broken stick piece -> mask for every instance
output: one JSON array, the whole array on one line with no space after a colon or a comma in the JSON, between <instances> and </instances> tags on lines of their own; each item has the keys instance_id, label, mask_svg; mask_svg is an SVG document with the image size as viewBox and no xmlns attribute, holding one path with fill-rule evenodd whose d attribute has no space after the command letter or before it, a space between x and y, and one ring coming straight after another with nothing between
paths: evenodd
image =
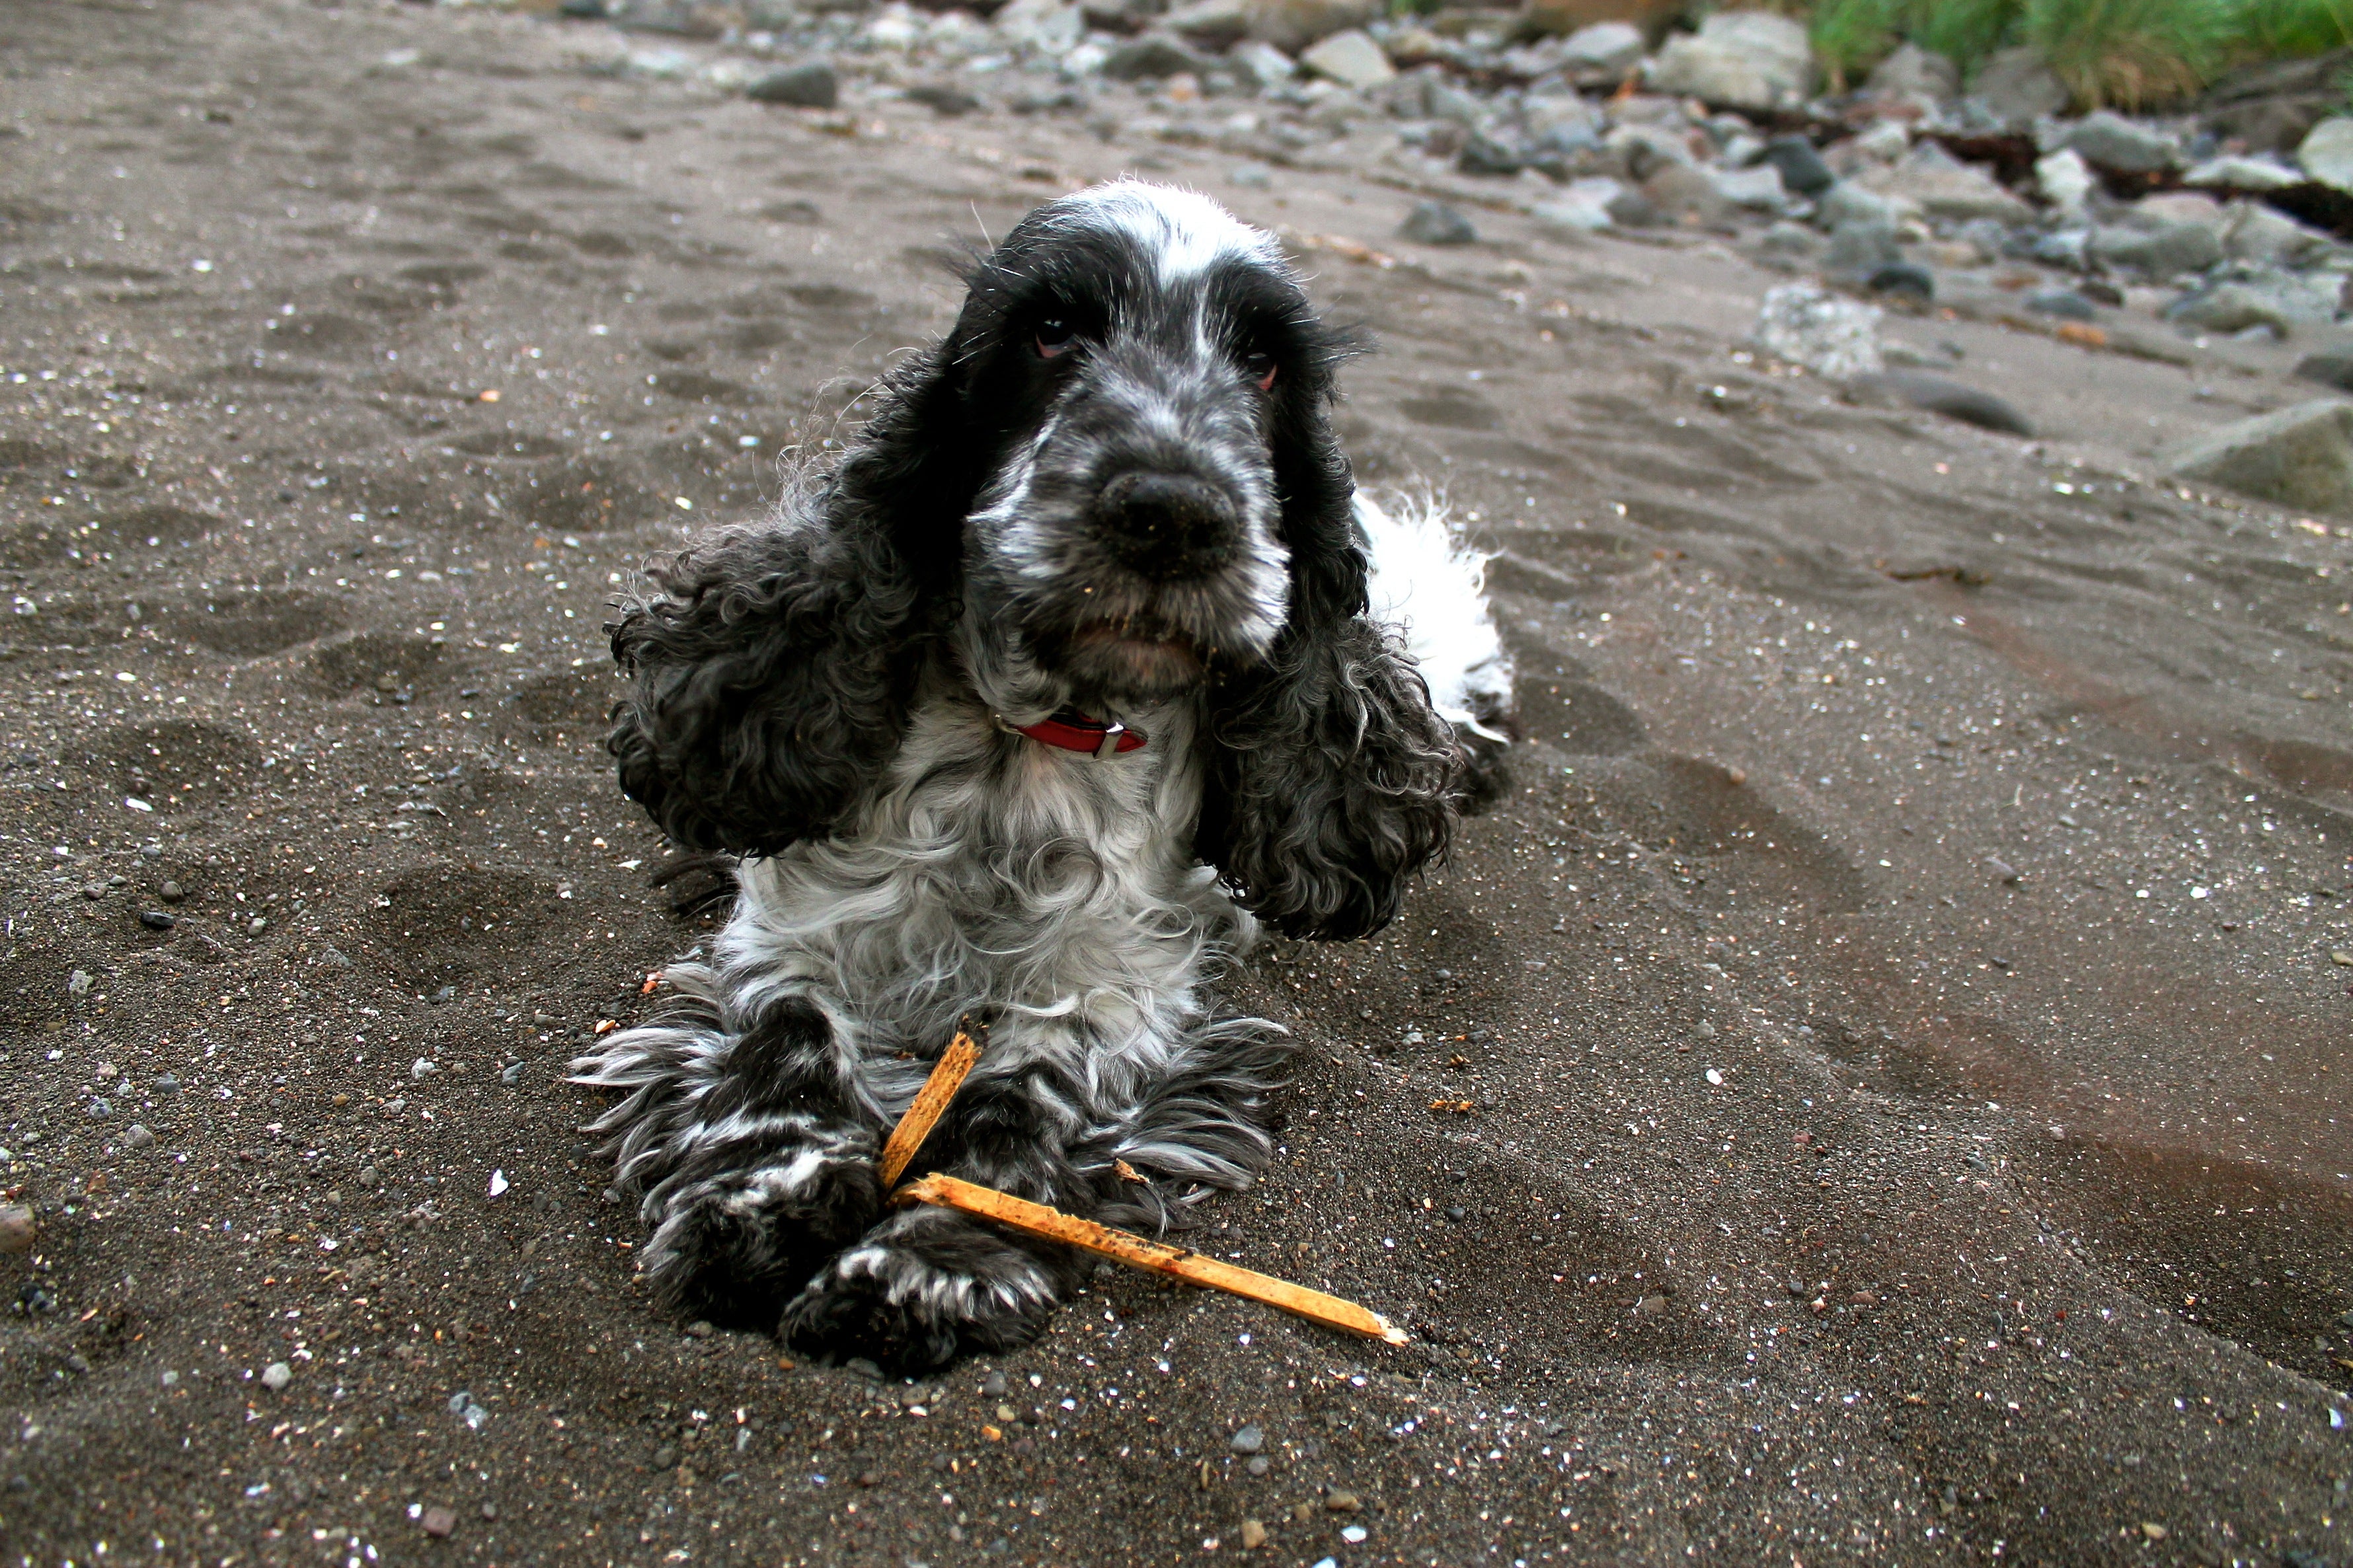
<instances>
[{"instance_id":1,"label":"broken stick piece","mask_svg":"<svg viewBox=\"0 0 2353 1568\"><path fill-rule=\"evenodd\" d=\"M1255 1300L1334 1328L1395 1345L1406 1344L1409 1336L1379 1315L1352 1302L1212 1258L1192 1250L1142 1237L951 1176L933 1173L912 1184L894 1196L900 1202L920 1201L968 1213L1041 1238L1072 1246L1128 1266Z\"/></svg>"},{"instance_id":2,"label":"broken stick piece","mask_svg":"<svg viewBox=\"0 0 2353 1568\"><path fill-rule=\"evenodd\" d=\"M944 1052L917 1095L894 1129L881 1156L881 1175L885 1191L894 1185L927 1138L977 1058L979 1049L968 1034L960 1029Z\"/></svg>"}]
</instances>

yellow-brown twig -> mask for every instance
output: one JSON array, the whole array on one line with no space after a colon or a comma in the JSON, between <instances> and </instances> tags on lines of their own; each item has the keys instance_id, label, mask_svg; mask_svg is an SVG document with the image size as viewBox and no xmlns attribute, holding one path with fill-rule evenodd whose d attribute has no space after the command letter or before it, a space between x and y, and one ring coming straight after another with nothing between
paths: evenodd
<instances>
[{"instance_id":1,"label":"yellow-brown twig","mask_svg":"<svg viewBox=\"0 0 2353 1568\"><path fill-rule=\"evenodd\" d=\"M1039 1237L1078 1247L1137 1268L1256 1300L1325 1325L1395 1345L1406 1343L1409 1336L1379 1315L1346 1300L1175 1247L1060 1213L1055 1209L943 1174L934 1173L913 1183L895 1195L895 1202L925 1202L977 1215Z\"/></svg>"},{"instance_id":2,"label":"yellow-brown twig","mask_svg":"<svg viewBox=\"0 0 2353 1568\"><path fill-rule=\"evenodd\" d=\"M924 1142L978 1058L978 1048L968 1034L959 1029L888 1140L881 1158L881 1173L885 1191L893 1186Z\"/></svg>"}]
</instances>

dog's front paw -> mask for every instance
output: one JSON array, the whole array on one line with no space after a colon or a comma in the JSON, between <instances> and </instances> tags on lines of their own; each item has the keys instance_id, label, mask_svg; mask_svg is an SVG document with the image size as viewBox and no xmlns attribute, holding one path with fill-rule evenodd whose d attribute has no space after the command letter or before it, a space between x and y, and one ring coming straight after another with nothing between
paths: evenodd
<instances>
[{"instance_id":1,"label":"dog's front paw","mask_svg":"<svg viewBox=\"0 0 2353 1568\"><path fill-rule=\"evenodd\" d=\"M897 1215L828 1265L784 1310L778 1336L797 1347L836 1360L862 1355L889 1371L913 1373L942 1367L963 1354L1009 1351L1041 1332L1057 1300L1057 1274L1050 1261L959 1216L926 1208Z\"/></svg>"},{"instance_id":2,"label":"dog's front paw","mask_svg":"<svg viewBox=\"0 0 2353 1568\"><path fill-rule=\"evenodd\" d=\"M864 1234L881 1210L882 1194L870 1144L845 1140L840 1147L797 1146L778 1151L758 1163L726 1169L698 1180L674 1180L649 1195L646 1205L654 1226L640 1264L665 1303L680 1315L733 1326L767 1327L779 1309L824 1261Z\"/></svg>"}]
</instances>

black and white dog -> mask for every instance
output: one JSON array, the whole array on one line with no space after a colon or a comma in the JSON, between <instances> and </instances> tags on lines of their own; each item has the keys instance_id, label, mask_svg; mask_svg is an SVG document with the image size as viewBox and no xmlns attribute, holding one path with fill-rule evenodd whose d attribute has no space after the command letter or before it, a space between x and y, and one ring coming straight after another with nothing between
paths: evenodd
<instances>
[{"instance_id":1,"label":"black and white dog","mask_svg":"<svg viewBox=\"0 0 2353 1568\"><path fill-rule=\"evenodd\" d=\"M877 1150L964 1017L986 1026L984 1054L917 1163L1118 1225L1166 1227L1207 1192L1246 1186L1269 1155L1269 1098L1286 1059L1283 1030L1221 1008L1208 985L1263 924L1296 938L1355 939L1392 920L1408 879L1446 848L1452 814L1506 739L1511 677L1470 557L1432 507L1393 517L1360 498L1328 420L1346 341L1321 322L1274 241L1196 194L1120 181L1041 206L970 271L968 298L948 338L892 374L849 450L763 522L717 531L651 572L659 593L622 603L612 645L631 686L610 740L621 784L680 847L736 857L737 904L710 962L670 968L681 1004L664 1019L607 1037L574 1079L625 1093L597 1121L652 1233L642 1266L678 1312L769 1329L816 1351L913 1369L1027 1341L1050 1313L1071 1260L946 1210L885 1206Z\"/></svg>"}]
</instances>

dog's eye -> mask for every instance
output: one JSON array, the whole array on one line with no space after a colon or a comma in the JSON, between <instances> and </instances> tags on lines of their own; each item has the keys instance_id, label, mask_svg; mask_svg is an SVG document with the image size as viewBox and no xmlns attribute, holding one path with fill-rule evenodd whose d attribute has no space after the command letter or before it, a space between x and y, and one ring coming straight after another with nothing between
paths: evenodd
<instances>
[{"instance_id":1,"label":"dog's eye","mask_svg":"<svg viewBox=\"0 0 2353 1568\"><path fill-rule=\"evenodd\" d=\"M1067 321L1060 319L1050 319L1039 323L1036 330L1034 341L1037 352L1042 359L1054 359L1068 352L1076 342L1076 331Z\"/></svg>"},{"instance_id":2,"label":"dog's eye","mask_svg":"<svg viewBox=\"0 0 2353 1568\"><path fill-rule=\"evenodd\" d=\"M1242 366L1261 392L1271 390L1277 377L1277 365L1271 355L1262 352L1254 351L1245 355Z\"/></svg>"}]
</instances>

